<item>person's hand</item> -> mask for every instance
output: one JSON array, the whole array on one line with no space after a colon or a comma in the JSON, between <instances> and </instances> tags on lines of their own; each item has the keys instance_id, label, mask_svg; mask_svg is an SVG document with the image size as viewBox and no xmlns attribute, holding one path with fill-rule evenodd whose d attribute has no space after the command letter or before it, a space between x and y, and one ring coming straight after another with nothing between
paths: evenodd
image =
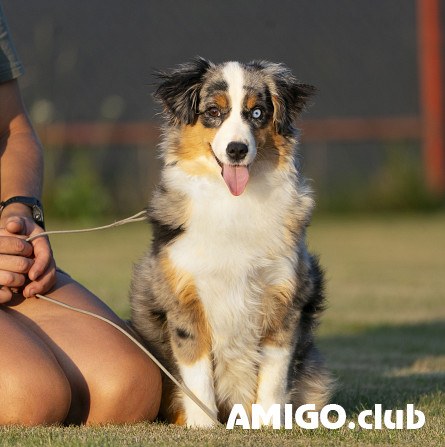
<instances>
[{"instance_id":1,"label":"person's hand","mask_svg":"<svg viewBox=\"0 0 445 447\"><path fill-rule=\"evenodd\" d=\"M10 300L12 296L12 292L11 288L15 289L22 287L25 283L27 278L27 274L31 268L34 262L31 258L33 253L32 245L24 240L24 238L20 238L13 235L4 229L0 229L0 283L1 287L0 292L0 303L4 303Z\"/></svg>"},{"instance_id":2,"label":"person's hand","mask_svg":"<svg viewBox=\"0 0 445 447\"><path fill-rule=\"evenodd\" d=\"M0 230L5 234L5 238L9 236L14 242L5 242L5 246L16 245L15 254L18 259L12 260L4 260L9 262L2 263L0 257L0 274L2 270L10 280L10 284L3 282L0 275L0 284L4 286L0 291L0 300L9 300L12 295L10 287L20 287L25 284L26 274L30 281L23 290L22 294L26 297L30 297L38 293L43 294L52 288L56 281L56 267L49 241L46 236L36 238L29 243L24 240L28 237L45 231L33 221L31 217L14 216L10 216L1 220L5 230ZM22 250L22 253L17 253L17 247ZM13 269L9 269L12 265Z\"/></svg>"}]
</instances>

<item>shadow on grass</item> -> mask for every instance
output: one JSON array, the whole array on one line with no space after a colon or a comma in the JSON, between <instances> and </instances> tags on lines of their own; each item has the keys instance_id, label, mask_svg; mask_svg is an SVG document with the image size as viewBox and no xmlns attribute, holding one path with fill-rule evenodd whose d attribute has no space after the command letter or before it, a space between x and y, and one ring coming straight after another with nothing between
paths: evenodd
<instances>
[{"instance_id":1,"label":"shadow on grass","mask_svg":"<svg viewBox=\"0 0 445 447\"><path fill-rule=\"evenodd\" d=\"M328 367L338 379L337 390L331 401L342 406L350 416L354 413L363 409L372 409L376 403L382 404L384 408L404 408L407 403L425 403L440 391L445 391L445 320L435 322L397 326L377 326L356 334L320 337L318 344L326 359Z\"/></svg>"}]
</instances>

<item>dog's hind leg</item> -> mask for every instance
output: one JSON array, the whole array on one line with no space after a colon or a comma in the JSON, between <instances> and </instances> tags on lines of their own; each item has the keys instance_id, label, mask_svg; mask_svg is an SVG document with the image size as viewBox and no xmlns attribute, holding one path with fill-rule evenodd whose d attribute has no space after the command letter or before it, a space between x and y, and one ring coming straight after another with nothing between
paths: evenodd
<instances>
[{"instance_id":1,"label":"dog's hind leg","mask_svg":"<svg viewBox=\"0 0 445 447\"><path fill-rule=\"evenodd\" d=\"M293 404L294 409L302 405L309 404L315 405L315 410L320 411L328 402L334 388L334 381L324 366L322 357L313 345L304 360L294 359L294 363L290 369L290 379L288 387L288 401Z\"/></svg>"},{"instance_id":2,"label":"dog's hind leg","mask_svg":"<svg viewBox=\"0 0 445 447\"><path fill-rule=\"evenodd\" d=\"M327 404L334 388L334 381L326 369L322 357L314 345L314 332L317 325L317 319L323 308L323 275L317 260L314 256L309 256L309 267L306 276L308 278L306 290L300 289L300 296L306 296L305 303L301 311L301 316L298 322L295 344L290 365L288 379L288 401L293 404L294 408L306 404L314 404L317 411ZM300 278L306 275L300 273Z\"/></svg>"}]
</instances>

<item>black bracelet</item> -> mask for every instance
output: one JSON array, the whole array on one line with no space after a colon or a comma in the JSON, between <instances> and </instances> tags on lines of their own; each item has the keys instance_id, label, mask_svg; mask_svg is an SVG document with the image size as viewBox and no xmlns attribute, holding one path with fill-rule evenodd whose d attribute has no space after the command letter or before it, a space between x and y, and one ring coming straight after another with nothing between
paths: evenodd
<instances>
[{"instance_id":1,"label":"black bracelet","mask_svg":"<svg viewBox=\"0 0 445 447\"><path fill-rule=\"evenodd\" d=\"M18 196L14 196L5 201L0 202L0 217L5 207L11 204L15 203L19 203L23 204L27 206L31 209L32 213L32 217L35 223L45 230L43 208L41 202L37 199L32 197Z\"/></svg>"}]
</instances>

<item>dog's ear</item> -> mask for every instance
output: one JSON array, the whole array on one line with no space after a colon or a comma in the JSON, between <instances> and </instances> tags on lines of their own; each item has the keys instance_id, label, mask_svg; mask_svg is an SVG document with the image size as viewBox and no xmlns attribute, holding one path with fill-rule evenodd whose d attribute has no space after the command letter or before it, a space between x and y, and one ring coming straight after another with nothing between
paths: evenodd
<instances>
[{"instance_id":1,"label":"dog's ear","mask_svg":"<svg viewBox=\"0 0 445 447\"><path fill-rule=\"evenodd\" d=\"M198 57L187 63L179 66L178 68L170 73L159 72L155 74L161 81L153 97L159 102L163 104L168 115L173 124L192 124L195 120L197 116L199 105L199 95L204 75L213 64L204 58Z\"/></svg>"},{"instance_id":2,"label":"dog's ear","mask_svg":"<svg viewBox=\"0 0 445 447\"><path fill-rule=\"evenodd\" d=\"M278 133L284 135L292 133L294 129L294 125L297 118L307 105L307 99L316 92L316 88L311 85L300 83L285 65L263 61L257 61L252 64L263 71L266 76L266 81L269 88L274 109L273 120Z\"/></svg>"}]
</instances>

